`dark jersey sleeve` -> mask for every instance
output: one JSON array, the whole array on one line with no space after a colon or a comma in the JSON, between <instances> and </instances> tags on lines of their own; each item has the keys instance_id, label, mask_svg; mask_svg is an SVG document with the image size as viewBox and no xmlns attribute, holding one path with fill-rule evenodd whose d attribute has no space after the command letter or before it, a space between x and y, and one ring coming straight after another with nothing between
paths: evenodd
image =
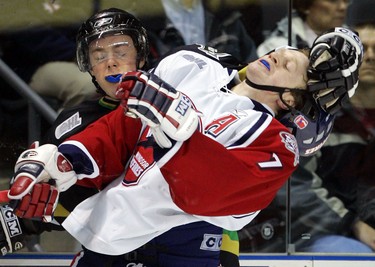
<instances>
[{"instance_id":1,"label":"dark jersey sleeve","mask_svg":"<svg viewBox=\"0 0 375 267\"><path fill-rule=\"evenodd\" d=\"M61 112L41 142L59 145L68 138L82 131L92 123L114 110L118 106L118 102L112 101L106 98L102 98L83 102L83 103L78 106L66 109ZM98 188L76 184L74 185L67 191L60 193L59 202L60 208L55 213L55 219L61 223L65 218L65 211L71 212L75 207L79 203L98 192ZM48 225L43 230L49 230Z\"/></svg>"},{"instance_id":2,"label":"dark jersey sleeve","mask_svg":"<svg viewBox=\"0 0 375 267\"><path fill-rule=\"evenodd\" d=\"M41 143L46 143L58 145L71 136L80 132L86 128L89 125L100 118L112 111L118 106L118 102L113 101L103 98L96 100L92 100L86 101L79 105L78 106L66 109L61 112L53 124L49 129L43 139Z\"/></svg>"}]
</instances>

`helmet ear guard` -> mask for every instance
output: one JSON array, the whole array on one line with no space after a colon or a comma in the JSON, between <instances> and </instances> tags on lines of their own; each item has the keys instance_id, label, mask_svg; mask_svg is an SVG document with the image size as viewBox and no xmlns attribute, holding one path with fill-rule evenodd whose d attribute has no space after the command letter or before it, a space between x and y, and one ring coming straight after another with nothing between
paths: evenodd
<instances>
[{"instance_id":1,"label":"helmet ear guard","mask_svg":"<svg viewBox=\"0 0 375 267\"><path fill-rule=\"evenodd\" d=\"M258 89L272 91L280 92L280 97L283 102L290 110L279 118L280 123L287 127L296 138L300 156L310 156L316 153L323 146L332 130L335 116L323 110L311 93L306 90L294 88L284 88L272 86L263 86L255 84L248 79L245 82L251 86L256 86ZM282 99L282 94L287 90L295 94L301 94L302 100L303 103L295 108L289 105Z\"/></svg>"},{"instance_id":2,"label":"helmet ear guard","mask_svg":"<svg viewBox=\"0 0 375 267\"><path fill-rule=\"evenodd\" d=\"M306 157L315 154L323 146L332 130L335 116L328 113L321 109L319 105L316 105L314 99L310 99L305 102L304 106L300 111L293 108L280 119L279 120L282 124L286 126L296 138L300 156Z\"/></svg>"}]
</instances>

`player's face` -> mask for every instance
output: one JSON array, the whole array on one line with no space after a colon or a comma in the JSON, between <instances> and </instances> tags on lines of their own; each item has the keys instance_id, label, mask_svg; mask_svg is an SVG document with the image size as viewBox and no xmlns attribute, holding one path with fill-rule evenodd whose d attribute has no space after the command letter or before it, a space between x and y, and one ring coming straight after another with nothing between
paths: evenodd
<instances>
[{"instance_id":1,"label":"player's face","mask_svg":"<svg viewBox=\"0 0 375 267\"><path fill-rule=\"evenodd\" d=\"M359 70L360 84L367 84L372 86L372 89L375 85L375 28L371 27L366 27L357 29L358 33L361 38L364 48L364 58L361 66Z\"/></svg>"},{"instance_id":2,"label":"player's face","mask_svg":"<svg viewBox=\"0 0 375 267\"><path fill-rule=\"evenodd\" d=\"M275 51L262 57L257 60L250 63L247 68L246 76L254 83L261 85L265 85L289 88L298 88L305 89L307 84L307 69L309 62L308 57L300 51L283 48Z\"/></svg>"},{"instance_id":3,"label":"player's face","mask_svg":"<svg viewBox=\"0 0 375 267\"><path fill-rule=\"evenodd\" d=\"M96 79L101 88L112 98L116 98L115 94L118 83L117 78L126 72L136 70L137 66L137 52L131 37L127 35L114 35L110 36L105 36L91 42L89 46L89 57L91 68L90 72Z\"/></svg>"}]
</instances>

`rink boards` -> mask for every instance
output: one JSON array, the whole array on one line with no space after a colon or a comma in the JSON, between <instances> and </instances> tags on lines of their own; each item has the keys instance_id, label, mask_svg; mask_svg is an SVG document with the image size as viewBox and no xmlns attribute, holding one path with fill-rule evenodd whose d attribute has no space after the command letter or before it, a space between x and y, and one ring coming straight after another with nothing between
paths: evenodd
<instances>
[{"instance_id":1,"label":"rink boards","mask_svg":"<svg viewBox=\"0 0 375 267\"><path fill-rule=\"evenodd\" d=\"M348 256L308 255L270 255L244 254L240 256L241 267L375 267L375 256L360 256L352 255ZM73 254L34 254L26 253L24 254L15 254L4 257L0 257L0 266L44 266L65 267L69 265L73 257ZM133 267L143 267L141 266L130 266Z\"/></svg>"}]
</instances>

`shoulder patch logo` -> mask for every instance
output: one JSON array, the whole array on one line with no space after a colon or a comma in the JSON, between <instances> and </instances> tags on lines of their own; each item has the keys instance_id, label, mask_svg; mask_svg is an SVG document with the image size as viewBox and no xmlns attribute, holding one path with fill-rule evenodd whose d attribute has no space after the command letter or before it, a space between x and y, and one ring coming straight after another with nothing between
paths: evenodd
<instances>
[{"instance_id":1,"label":"shoulder patch logo","mask_svg":"<svg viewBox=\"0 0 375 267\"><path fill-rule=\"evenodd\" d=\"M82 124L82 120L80 116L79 117L79 112L77 112L63 122L58 126L56 127L55 132L55 137L56 139L60 139L63 135L69 132L78 126Z\"/></svg>"},{"instance_id":2,"label":"shoulder patch logo","mask_svg":"<svg viewBox=\"0 0 375 267\"><path fill-rule=\"evenodd\" d=\"M212 47L208 46L201 45L197 48L203 52L207 55L217 60L220 60L220 58L229 56L229 54L227 53L222 53L218 52L218 50Z\"/></svg>"},{"instance_id":3,"label":"shoulder patch logo","mask_svg":"<svg viewBox=\"0 0 375 267\"><path fill-rule=\"evenodd\" d=\"M295 155L294 164L296 167L299 162L299 152L297 142L295 136L290 133L286 132L280 132L279 134L282 140L282 141L285 145L285 147Z\"/></svg>"}]
</instances>

